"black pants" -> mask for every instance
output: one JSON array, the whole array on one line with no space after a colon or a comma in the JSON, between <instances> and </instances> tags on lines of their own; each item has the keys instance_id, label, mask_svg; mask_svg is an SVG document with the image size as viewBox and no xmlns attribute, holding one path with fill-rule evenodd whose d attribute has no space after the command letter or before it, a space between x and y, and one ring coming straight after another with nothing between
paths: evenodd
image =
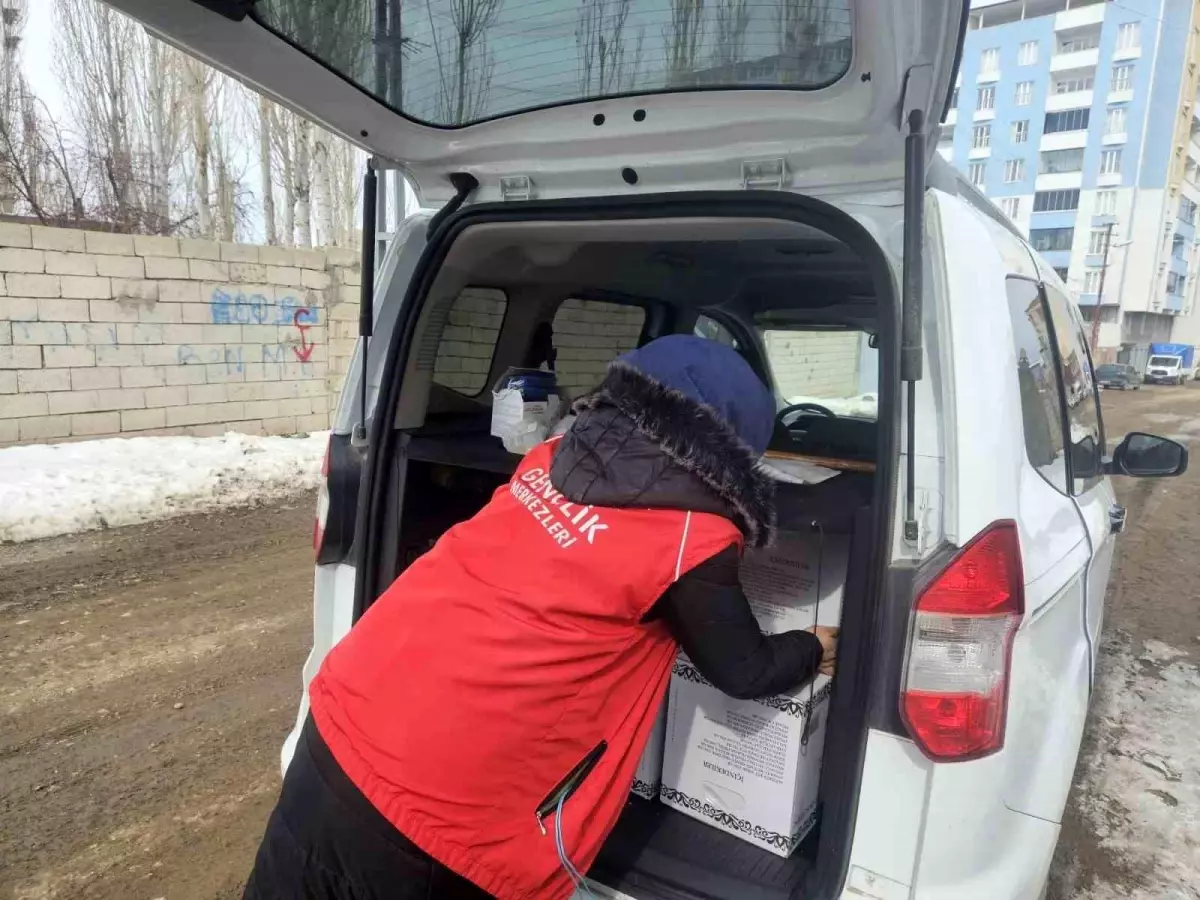
<instances>
[{"instance_id":1,"label":"black pants","mask_svg":"<svg viewBox=\"0 0 1200 900\"><path fill-rule=\"evenodd\" d=\"M284 781L280 798L272 812L243 896L244 900L300 900L375 900L486 900L492 896L438 863L402 835L366 799L339 767L310 719L306 723Z\"/></svg>"}]
</instances>

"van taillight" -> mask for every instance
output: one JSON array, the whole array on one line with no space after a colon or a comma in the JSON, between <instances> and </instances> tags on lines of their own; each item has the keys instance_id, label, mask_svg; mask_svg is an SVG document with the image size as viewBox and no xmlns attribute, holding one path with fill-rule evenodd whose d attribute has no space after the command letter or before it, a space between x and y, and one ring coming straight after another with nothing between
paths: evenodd
<instances>
[{"instance_id":1,"label":"van taillight","mask_svg":"<svg viewBox=\"0 0 1200 900\"><path fill-rule=\"evenodd\" d=\"M329 481L332 436L327 444L322 464L313 534L313 540L314 554L319 557L323 541L330 508Z\"/></svg>"},{"instance_id":2,"label":"van taillight","mask_svg":"<svg viewBox=\"0 0 1200 900\"><path fill-rule=\"evenodd\" d=\"M1018 532L1014 521L1001 521L993 524L967 544L917 598L901 702L901 714L914 741L926 755L937 762L975 759L998 751L1004 744L1012 643L1024 613L1023 579Z\"/></svg>"}]
</instances>

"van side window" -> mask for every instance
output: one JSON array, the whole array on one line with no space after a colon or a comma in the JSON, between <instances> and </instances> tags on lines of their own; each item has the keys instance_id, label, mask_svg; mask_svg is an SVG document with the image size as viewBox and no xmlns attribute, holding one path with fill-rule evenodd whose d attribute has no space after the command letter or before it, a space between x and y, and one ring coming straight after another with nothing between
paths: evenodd
<instances>
[{"instance_id":1,"label":"van side window","mask_svg":"<svg viewBox=\"0 0 1200 900\"><path fill-rule=\"evenodd\" d=\"M638 306L599 301L589 301L571 298L559 305L552 324L557 359L555 367L558 385L573 399L595 388L602 381L609 363L619 355L637 347L645 324L645 310Z\"/></svg>"},{"instance_id":2,"label":"van side window","mask_svg":"<svg viewBox=\"0 0 1200 900\"><path fill-rule=\"evenodd\" d=\"M445 325L438 345L433 378L434 382L469 397L478 396L486 386L507 304L507 297L501 290L470 287L463 290L448 308Z\"/></svg>"},{"instance_id":3,"label":"van side window","mask_svg":"<svg viewBox=\"0 0 1200 900\"><path fill-rule=\"evenodd\" d=\"M1017 360L1017 373L1021 403L1025 445L1029 461L1049 484L1065 495L1068 491L1062 424L1064 419L1057 365L1054 353L1051 327L1046 306L1036 282L1022 278L1010 278L1005 281Z\"/></svg>"},{"instance_id":4,"label":"van side window","mask_svg":"<svg viewBox=\"0 0 1200 900\"><path fill-rule=\"evenodd\" d=\"M1058 364L1066 399L1069 431L1070 457L1074 494L1082 493L1098 482L1102 474L1101 463L1104 452L1104 440L1098 412L1099 404L1087 345L1077 316L1073 315L1069 298L1054 285L1047 283L1043 287L1050 314L1057 347Z\"/></svg>"}]
</instances>

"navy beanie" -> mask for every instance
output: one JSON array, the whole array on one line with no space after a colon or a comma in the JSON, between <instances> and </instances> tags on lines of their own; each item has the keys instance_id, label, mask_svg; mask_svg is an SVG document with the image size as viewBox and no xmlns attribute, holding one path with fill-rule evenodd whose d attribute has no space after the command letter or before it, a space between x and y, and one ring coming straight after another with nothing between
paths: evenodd
<instances>
[{"instance_id":1,"label":"navy beanie","mask_svg":"<svg viewBox=\"0 0 1200 900\"><path fill-rule=\"evenodd\" d=\"M766 450L773 431L776 412L774 397L745 360L732 347L691 335L670 335L655 340L619 357L617 361L709 408L747 445L759 456Z\"/></svg>"}]
</instances>

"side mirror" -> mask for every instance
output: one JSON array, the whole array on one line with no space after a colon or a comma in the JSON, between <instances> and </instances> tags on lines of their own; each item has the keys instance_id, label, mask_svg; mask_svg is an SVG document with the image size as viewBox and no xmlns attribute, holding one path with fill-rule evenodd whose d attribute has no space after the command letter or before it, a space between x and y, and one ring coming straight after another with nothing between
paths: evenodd
<instances>
[{"instance_id":1,"label":"side mirror","mask_svg":"<svg viewBox=\"0 0 1200 900\"><path fill-rule=\"evenodd\" d=\"M1188 464L1188 451L1183 445L1173 440L1141 432L1134 432L1127 435L1114 451L1111 462L1105 467L1110 474L1147 478L1179 476L1186 472Z\"/></svg>"}]
</instances>

